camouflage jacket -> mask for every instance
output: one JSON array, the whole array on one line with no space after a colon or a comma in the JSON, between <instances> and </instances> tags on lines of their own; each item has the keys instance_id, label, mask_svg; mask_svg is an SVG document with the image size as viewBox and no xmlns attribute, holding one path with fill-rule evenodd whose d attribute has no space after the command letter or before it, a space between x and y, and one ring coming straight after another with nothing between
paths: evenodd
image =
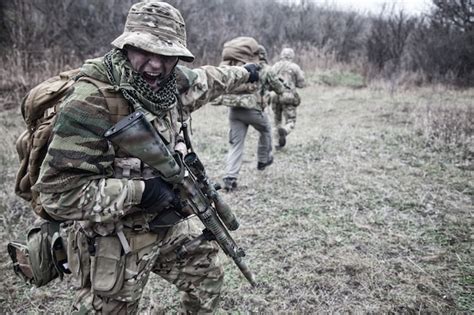
<instances>
[{"instance_id":1,"label":"camouflage jacket","mask_svg":"<svg viewBox=\"0 0 474 315\"><path fill-rule=\"evenodd\" d=\"M296 88L303 88L305 83L304 73L298 65L289 60L283 59L274 64L271 68L278 76L282 78L287 86L295 93Z\"/></svg>"},{"instance_id":2,"label":"camouflage jacket","mask_svg":"<svg viewBox=\"0 0 474 315\"><path fill-rule=\"evenodd\" d=\"M118 150L104 138L104 132L122 117L112 117L103 94L92 82L78 80L74 85L71 93L62 104L53 131L53 136L41 168L40 177L34 189L40 192L40 198L44 208L53 218L64 220L77 220L97 224L112 224L137 211L135 205L140 203L144 187L143 174L133 174L134 161L126 159L130 157ZM230 91L248 80L249 73L242 67L222 67L205 66L192 70L183 66L179 68L184 75L178 89L186 112L192 112L216 97ZM179 114L176 106L162 117L154 117L154 125L169 144L169 148L173 153L176 140L179 136ZM124 177L117 173L117 167L122 158L131 170L132 176ZM132 110L119 91L118 94L127 108L119 116L125 117ZM108 82L106 77L97 74L94 79ZM138 160L138 170L144 168ZM102 64L96 60L96 64Z\"/></svg>"},{"instance_id":3,"label":"camouflage jacket","mask_svg":"<svg viewBox=\"0 0 474 315\"><path fill-rule=\"evenodd\" d=\"M223 105L231 107L240 107L259 110L263 111L266 106L266 102L264 102L264 95L269 91L273 91L280 95L285 91L285 87L276 74L266 63L261 64L262 68L259 73L259 81L255 83L246 83L237 88L230 94L225 94L213 102L214 105Z\"/></svg>"}]
</instances>

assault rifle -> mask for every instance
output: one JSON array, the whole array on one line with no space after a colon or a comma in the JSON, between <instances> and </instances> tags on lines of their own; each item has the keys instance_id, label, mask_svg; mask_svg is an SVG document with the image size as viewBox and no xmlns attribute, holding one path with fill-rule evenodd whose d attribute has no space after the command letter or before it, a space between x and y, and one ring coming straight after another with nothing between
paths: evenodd
<instances>
[{"instance_id":1,"label":"assault rifle","mask_svg":"<svg viewBox=\"0 0 474 315\"><path fill-rule=\"evenodd\" d=\"M180 198L180 213L193 213L200 219L205 228L201 235L179 248L177 256L182 256L192 251L205 241L215 240L227 256L231 258L252 286L257 286L253 276L243 259L245 253L243 249L239 247L230 235L229 230L235 230L239 227L239 223L229 207L218 194L217 189L211 182L207 176L203 166L196 153L192 151L186 123L183 123L184 138L188 148L188 153L182 158L180 154L171 154L160 135L147 119L142 112L137 111L123 119L105 133L106 138L133 156L139 159L160 173L161 177L175 186Z\"/></svg>"}]
</instances>

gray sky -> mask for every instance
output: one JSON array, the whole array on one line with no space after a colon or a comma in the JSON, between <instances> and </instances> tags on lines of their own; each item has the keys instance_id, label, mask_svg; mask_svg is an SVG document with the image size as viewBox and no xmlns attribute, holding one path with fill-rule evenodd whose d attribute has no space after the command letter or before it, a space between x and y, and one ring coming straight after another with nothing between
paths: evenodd
<instances>
[{"instance_id":1,"label":"gray sky","mask_svg":"<svg viewBox=\"0 0 474 315\"><path fill-rule=\"evenodd\" d=\"M413 14L418 14L430 12L429 11L431 0L313 0L314 2L322 5L327 4L333 4L342 9L353 9L358 11L375 13L379 13L384 3L388 3L389 7L393 4L395 5L397 9L399 8L403 9L406 13Z\"/></svg>"}]
</instances>

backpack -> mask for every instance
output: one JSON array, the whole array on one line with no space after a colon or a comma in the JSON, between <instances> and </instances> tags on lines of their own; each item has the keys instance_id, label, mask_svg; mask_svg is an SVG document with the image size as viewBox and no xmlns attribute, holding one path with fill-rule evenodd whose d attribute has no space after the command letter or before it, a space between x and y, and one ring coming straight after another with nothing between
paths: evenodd
<instances>
[{"instance_id":1,"label":"backpack","mask_svg":"<svg viewBox=\"0 0 474 315\"><path fill-rule=\"evenodd\" d=\"M31 189L38 179L41 165L46 155L48 147L52 137L52 130L62 102L68 95L81 69L68 70L41 83L29 91L22 101L21 106L21 112L27 128L19 137L16 142L16 148L20 162L20 166L16 175L15 192L18 196L30 202L35 213L42 218L50 221L54 221L43 208L39 197L39 193ZM81 77L77 80L83 80L91 83L100 89L105 98L113 119L129 113L128 103L121 96L110 84L93 79L89 77Z\"/></svg>"},{"instance_id":2,"label":"backpack","mask_svg":"<svg viewBox=\"0 0 474 315\"><path fill-rule=\"evenodd\" d=\"M41 83L29 91L27 95L23 98L21 105L21 112L27 128L19 137L16 142L16 148L20 162L20 166L16 176L15 189L15 193L20 197L30 202L35 213L46 220L52 220L42 207L40 202L38 193L31 190L31 187L35 184L38 179L41 164L45 157L55 119L59 106L66 96L69 89L74 82L73 78L79 73L79 68L74 70L66 71Z\"/></svg>"}]
</instances>

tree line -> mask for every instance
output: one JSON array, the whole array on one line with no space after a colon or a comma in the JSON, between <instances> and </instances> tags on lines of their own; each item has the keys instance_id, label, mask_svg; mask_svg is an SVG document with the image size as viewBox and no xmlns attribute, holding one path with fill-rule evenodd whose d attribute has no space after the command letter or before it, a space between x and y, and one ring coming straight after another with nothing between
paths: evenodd
<instances>
[{"instance_id":1,"label":"tree line","mask_svg":"<svg viewBox=\"0 0 474 315\"><path fill-rule=\"evenodd\" d=\"M297 58L300 63L316 58L331 58L337 62L357 64L366 76L390 78L404 72L418 73L425 82L441 82L469 86L474 85L474 0L432 0L432 11L422 16L412 16L388 6L377 15L368 15L357 12L348 12L321 6L308 0L286 2L271 0L254 1L250 0L169 0L168 2L180 10L187 24L188 45L197 58L195 64L219 64L223 43L234 37L244 35L254 37L267 48L270 56L276 57L283 46L292 46L298 53ZM0 51L4 64L13 65L17 71L27 72L43 64L70 65L79 65L82 60L99 55L110 49L109 43L122 32L128 8L137 0L10 0L0 2L0 28L5 31L0 32Z\"/></svg>"}]
</instances>

